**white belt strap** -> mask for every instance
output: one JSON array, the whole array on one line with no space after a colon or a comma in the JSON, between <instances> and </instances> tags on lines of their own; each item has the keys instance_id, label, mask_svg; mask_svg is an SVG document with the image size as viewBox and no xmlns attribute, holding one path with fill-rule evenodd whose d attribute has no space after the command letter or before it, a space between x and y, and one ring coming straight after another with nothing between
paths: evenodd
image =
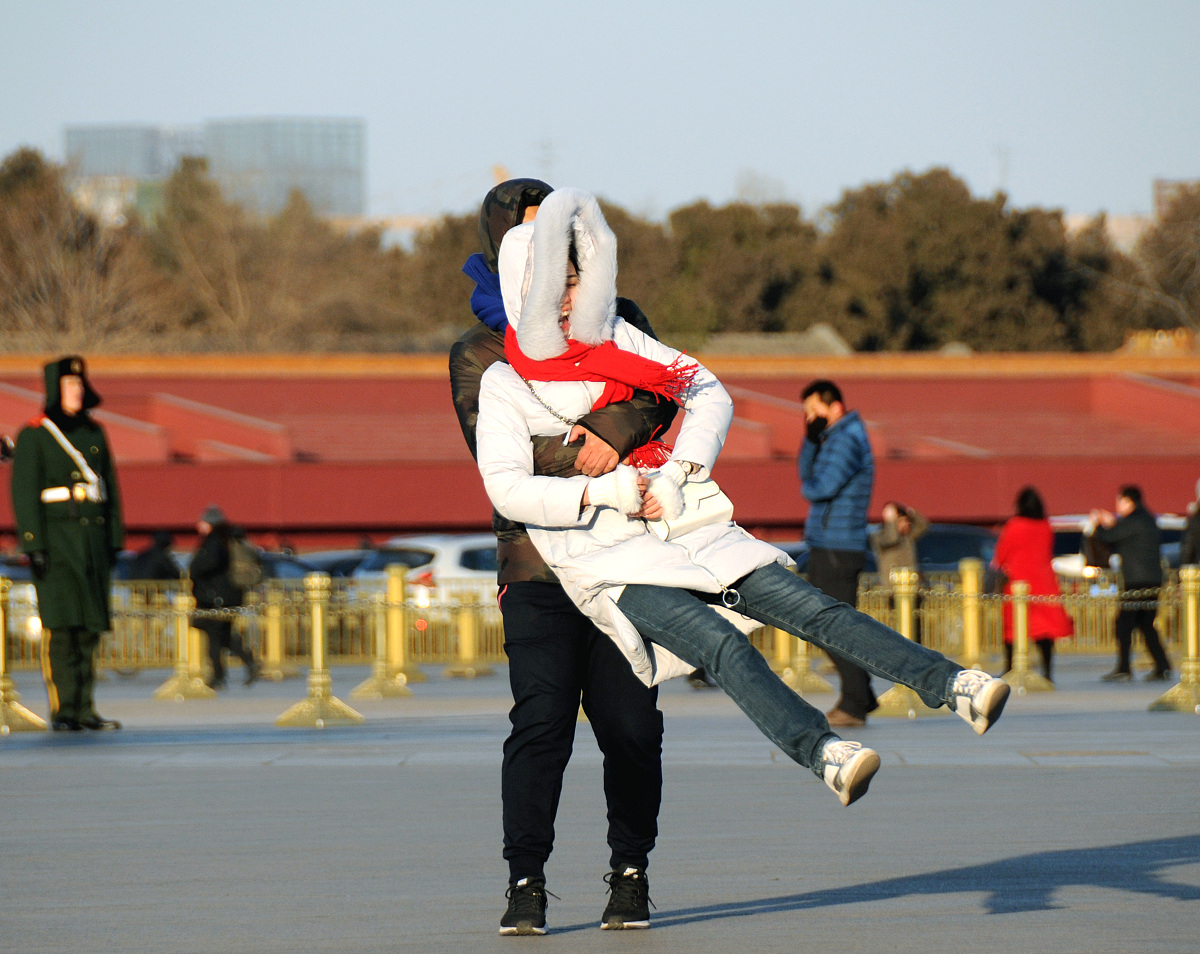
<instances>
[{"instance_id":1,"label":"white belt strap","mask_svg":"<svg viewBox=\"0 0 1200 954\"><path fill-rule=\"evenodd\" d=\"M100 502L106 501L106 491L102 480L90 467L82 455L68 440L55 423L49 417L42 417L41 425L50 433L79 469L86 481L85 499ZM66 487L60 488L49 488L41 494L43 502L60 502L71 498L71 489ZM48 500L46 494L64 492L66 496L61 497L55 496L54 500Z\"/></svg>"}]
</instances>

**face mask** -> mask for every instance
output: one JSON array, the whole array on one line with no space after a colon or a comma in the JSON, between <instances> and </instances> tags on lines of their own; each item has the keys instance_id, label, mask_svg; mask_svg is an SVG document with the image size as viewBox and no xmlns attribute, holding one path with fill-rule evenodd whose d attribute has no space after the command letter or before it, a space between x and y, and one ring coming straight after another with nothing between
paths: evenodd
<instances>
[{"instance_id":1,"label":"face mask","mask_svg":"<svg viewBox=\"0 0 1200 954\"><path fill-rule=\"evenodd\" d=\"M818 416L807 423L806 432L808 440L813 443L817 442L820 436L828 426L827 418Z\"/></svg>"}]
</instances>

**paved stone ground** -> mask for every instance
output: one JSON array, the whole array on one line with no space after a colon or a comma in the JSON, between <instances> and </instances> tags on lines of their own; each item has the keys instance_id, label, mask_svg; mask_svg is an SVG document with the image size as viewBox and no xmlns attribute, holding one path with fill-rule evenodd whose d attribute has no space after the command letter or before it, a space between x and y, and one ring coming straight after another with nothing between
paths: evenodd
<instances>
[{"instance_id":1,"label":"paved stone ground","mask_svg":"<svg viewBox=\"0 0 1200 954\"><path fill-rule=\"evenodd\" d=\"M720 691L694 691L678 680L664 688L666 787L659 844L650 867L655 928L647 932L600 932L606 852L599 755L584 723L564 788L557 846L549 867L552 935L534 940L496 936L507 874L500 853L498 768L508 700L505 672L468 682L431 676L408 700L355 704L370 720L362 728L279 730L272 720L304 693L303 680L231 689L215 701L173 703L150 700L165 671L108 680L99 691L102 712L127 724L113 734L19 734L0 739L0 952L284 952L487 951L534 947L565 951L776 952L1190 952L1200 949L1200 716L1146 712L1162 686L1100 684L1110 659L1064 657L1056 693L1015 697L998 727L979 739L955 716L873 721L858 737L879 750L885 763L866 799L845 810L815 778L777 754ZM44 715L44 697L36 673L16 674L25 704ZM366 670L335 670L334 692L345 701Z\"/></svg>"}]
</instances>

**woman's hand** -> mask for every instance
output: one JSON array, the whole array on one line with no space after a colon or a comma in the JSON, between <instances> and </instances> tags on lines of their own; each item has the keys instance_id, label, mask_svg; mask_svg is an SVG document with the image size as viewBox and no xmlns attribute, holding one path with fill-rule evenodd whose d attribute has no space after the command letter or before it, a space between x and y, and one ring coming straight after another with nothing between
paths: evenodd
<instances>
[{"instance_id":1,"label":"woman's hand","mask_svg":"<svg viewBox=\"0 0 1200 954\"><path fill-rule=\"evenodd\" d=\"M661 503L653 494L647 492L651 482L646 475L638 475L638 488L642 495L643 506L640 512L633 515L648 520L661 520L665 512Z\"/></svg>"}]
</instances>

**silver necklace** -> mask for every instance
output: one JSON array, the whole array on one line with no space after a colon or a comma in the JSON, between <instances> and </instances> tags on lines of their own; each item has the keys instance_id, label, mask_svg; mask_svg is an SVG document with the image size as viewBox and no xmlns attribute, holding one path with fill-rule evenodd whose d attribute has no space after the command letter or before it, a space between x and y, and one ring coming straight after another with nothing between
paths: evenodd
<instances>
[{"instance_id":1,"label":"silver necklace","mask_svg":"<svg viewBox=\"0 0 1200 954\"><path fill-rule=\"evenodd\" d=\"M542 407L550 413L556 419L570 427L576 425L578 421L569 419L561 414L542 398L529 380L521 376L521 380L524 382L531 393Z\"/></svg>"}]
</instances>

